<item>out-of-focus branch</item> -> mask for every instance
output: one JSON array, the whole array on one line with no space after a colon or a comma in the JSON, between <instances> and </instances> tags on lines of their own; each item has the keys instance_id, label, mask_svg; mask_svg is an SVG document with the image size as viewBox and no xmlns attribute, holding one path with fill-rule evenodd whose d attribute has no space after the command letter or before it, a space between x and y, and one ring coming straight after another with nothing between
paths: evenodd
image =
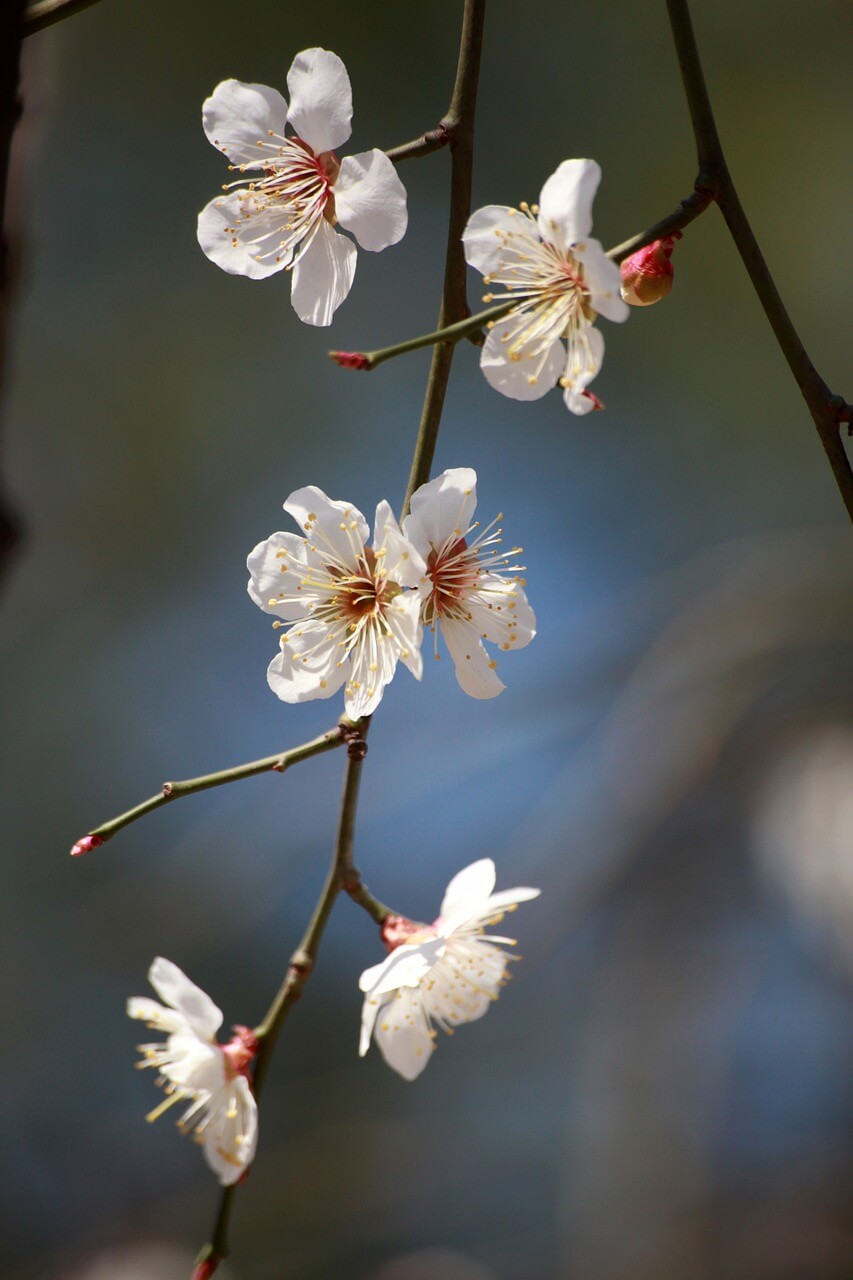
<instances>
[{"instance_id":1,"label":"out-of-focus branch","mask_svg":"<svg viewBox=\"0 0 853 1280\"><path fill-rule=\"evenodd\" d=\"M466 294L466 264L461 237L470 213L473 159L473 135L486 0L465 0L460 50L455 84L450 106L442 122L450 132L451 168L451 196L443 294L437 329L442 329L466 318L468 314ZM412 493L429 479L454 350L454 343L443 341L435 345L411 471L401 513L406 514Z\"/></svg>"},{"instance_id":2,"label":"out-of-focus branch","mask_svg":"<svg viewBox=\"0 0 853 1280\"><path fill-rule=\"evenodd\" d=\"M25 0L6 0L0 8L0 410L2 406L3 388L7 363L11 308L15 285L15 258L10 227L10 167L13 136L22 111L20 92L20 58L23 32ZM8 507L4 491L0 487L0 573L4 570L20 535L18 522Z\"/></svg>"},{"instance_id":3,"label":"out-of-focus branch","mask_svg":"<svg viewBox=\"0 0 853 1280\"><path fill-rule=\"evenodd\" d=\"M36 0L25 7L23 35L29 36L57 22L73 15L95 4L98 0Z\"/></svg>"},{"instance_id":4,"label":"out-of-focus branch","mask_svg":"<svg viewBox=\"0 0 853 1280\"><path fill-rule=\"evenodd\" d=\"M121 829L152 811L174 800L200 791L271 771L282 773L295 764L343 745L353 732L353 726L348 721L335 727L314 740L283 752L217 772L182 781L165 782L160 792L128 811L98 826L76 843L71 850L72 856L80 856L110 839Z\"/></svg>"},{"instance_id":5,"label":"out-of-focus branch","mask_svg":"<svg viewBox=\"0 0 853 1280\"><path fill-rule=\"evenodd\" d=\"M700 172L696 188L708 190L719 206L773 332L810 412L849 516L853 521L853 470L841 437L841 424L850 422L851 408L841 396L835 395L817 372L787 312L741 203L724 156L705 80L687 0L666 0L668 13L692 124Z\"/></svg>"}]
</instances>

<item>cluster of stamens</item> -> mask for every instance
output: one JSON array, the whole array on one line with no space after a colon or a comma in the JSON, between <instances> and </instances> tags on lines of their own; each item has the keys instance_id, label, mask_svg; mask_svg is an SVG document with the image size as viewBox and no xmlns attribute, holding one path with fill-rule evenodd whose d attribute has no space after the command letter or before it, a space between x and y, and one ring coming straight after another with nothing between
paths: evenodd
<instances>
[{"instance_id":1,"label":"cluster of stamens","mask_svg":"<svg viewBox=\"0 0 853 1280\"><path fill-rule=\"evenodd\" d=\"M229 165L230 169L243 175L260 171L260 176L246 183L245 176L223 186L223 191L238 188L239 216L223 232L231 238L232 247L254 243L258 250L253 256L258 263L270 259L290 265L297 248L307 249L324 218L333 224L336 220L333 188L340 166L337 156L331 151L316 155L307 143L296 137L287 138L269 129L267 141L258 139L259 157L257 161ZM247 238L246 223L254 218L259 229L254 242ZM282 220L278 227L269 224L277 218Z\"/></svg>"},{"instance_id":2,"label":"cluster of stamens","mask_svg":"<svg viewBox=\"0 0 853 1280\"><path fill-rule=\"evenodd\" d=\"M484 283L505 286L505 293L488 292L483 299L487 303L507 301L517 302L509 314L501 339L511 361L532 360L534 364L527 381L535 386L555 341L567 339L569 352L566 372L559 384L568 388L581 374L595 372L595 363L589 349L587 330L596 318L585 281L583 265L570 248L563 250L553 243L542 240L537 221L538 206L522 202L519 208L507 211L518 220L518 230L511 231L495 226L494 233L501 242L502 258L498 270L484 276Z\"/></svg>"}]
</instances>

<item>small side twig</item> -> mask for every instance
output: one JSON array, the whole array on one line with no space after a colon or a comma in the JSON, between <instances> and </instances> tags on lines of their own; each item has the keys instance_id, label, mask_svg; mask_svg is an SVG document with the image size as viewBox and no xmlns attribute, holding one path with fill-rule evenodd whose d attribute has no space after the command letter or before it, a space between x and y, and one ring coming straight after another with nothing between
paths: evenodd
<instances>
[{"instance_id":1,"label":"small side twig","mask_svg":"<svg viewBox=\"0 0 853 1280\"><path fill-rule=\"evenodd\" d=\"M37 0L26 7L24 18L24 35L29 36L55 23L73 15L95 4L98 0Z\"/></svg>"},{"instance_id":2,"label":"small side twig","mask_svg":"<svg viewBox=\"0 0 853 1280\"><path fill-rule=\"evenodd\" d=\"M396 164L409 159L418 158L430 154L447 146L452 141L452 126L445 117L437 127L410 141L388 150L386 154L391 161Z\"/></svg>"}]
</instances>

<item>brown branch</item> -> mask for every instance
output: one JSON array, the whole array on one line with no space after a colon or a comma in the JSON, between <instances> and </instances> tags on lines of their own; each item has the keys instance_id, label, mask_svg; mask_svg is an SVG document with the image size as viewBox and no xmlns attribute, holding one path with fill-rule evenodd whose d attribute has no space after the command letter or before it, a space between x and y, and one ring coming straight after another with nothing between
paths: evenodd
<instances>
[{"instance_id":1,"label":"brown branch","mask_svg":"<svg viewBox=\"0 0 853 1280\"><path fill-rule=\"evenodd\" d=\"M65 18L70 17L83 10L95 4L98 0L37 0L27 6L24 18L24 35L29 36Z\"/></svg>"},{"instance_id":2,"label":"brown branch","mask_svg":"<svg viewBox=\"0 0 853 1280\"><path fill-rule=\"evenodd\" d=\"M470 213L473 158L473 135L486 0L465 0L460 50L455 84L450 106L442 122L450 132L451 170L450 208L443 294L437 328L441 329L466 318L468 311L466 293L466 264L461 237ZM454 344L442 342L434 346L427 387L411 470L402 509L403 516L407 512L412 493L429 479L453 356Z\"/></svg>"},{"instance_id":3,"label":"brown branch","mask_svg":"<svg viewBox=\"0 0 853 1280\"><path fill-rule=\"evenodd\" d=\"M10 216L10 168L13 136L22 112L19 81L20 77L20 57L23 34L24 0L6 0L5 5L0 6L0 398L2 398L8 355L11 310L17 275ZM5 569L20 538L20 525L9 505L4 493L0 488L0 572Z\"/></svg>"},{"instance_id":4,"label":"brown branch","mask_svg":"<svg viewBox=\"0 0 853 1280\"><path fill-rule=\"evenodd\" d=\"M417 158L430 154L445 147L451 142L452 134L451 127L444 118L436 128L428 131L419 137L409 142L387 150L386 154L391 161L396 164L408 159Z\"/></svg>"},{"instance_id":5,"label":"brown branch","mask_svg":"<svg viewBox=\"0 0 853 1280\"><path fill-rule=\"evenodd\" d=\"M816 370L784 305L739 198L723 152L703 72L687 0L666 0L668 13L693 129L700 172L696 187L709 190L719 206L779 346L810 412L849 516L853 521L853 471L840 434L841 423L849 421L850 409L843 397L834 394Z\"/></svg>"}]
</instances>

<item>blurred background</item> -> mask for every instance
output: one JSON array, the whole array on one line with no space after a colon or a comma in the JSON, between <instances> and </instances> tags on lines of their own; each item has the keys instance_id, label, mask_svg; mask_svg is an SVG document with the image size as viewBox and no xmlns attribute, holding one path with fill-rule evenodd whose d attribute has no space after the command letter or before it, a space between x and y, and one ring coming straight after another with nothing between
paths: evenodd
<instances>
[{"instance_id":1,"label":"blurred background","mask_svg":"<svg viewBox=\"0 0 853 1280\"><path fill-rule=\"evenodd\" d=\"M853 537L812 425L715 210L708 211L677 246L671 298L605 331L609 354L594 388L607 412L572 419L557 395L519 406L487 387L470 344L458 347L435 467L476 466L483 518L504 510L507 536L523 544L539 637L501 665L508 690L491 703L465 699L447 661L428 664L422 687L401 671L371 731L356 853L369 887L399 910L432 920L449 876L476 857L493 856L501 885L539 884L543 897L514 917L524 961L491 1016L445 1041L416 1085L391 1074L376 1051L358 1061L359 972L382 957L375 926L346 899L333 914L317 970L277 1049L263 1106L259 1154L234 1216L229 1280L833 1280L853 1274L850 1179L853 938ZM66 855L76 837L175 778L194 776L300 743L334 723L337 701L288 708L265 685L276 637L244 591L248 549L287 522L280 505L290 490L311 482L371 513L379 497L402 498L430 355L423 351L359 376L330 366L326 348L372 348L433 328L442 277L449 167L446 153L401 166L410 201L409 236L382 256L360 253L355 286L330 333L297 322L285 276L257 284L219 272L196 246L195 215L228 176L201 131L200 102L226 76L281 86L296 51L319 43L344 57L355 91L353 150L395 145L436 124L447 104L456 62L459 3L285 5L109 0L27 41L15 215L23 271L14 320L3 468L24 535L2 593L4 844L0 921L6 1045L0 1067L6 1172L0 1235L11 1280L169 1280L184 1277L211 1224L217 1189L198 1151L165 1120L147 1127L153 1083L132 1069L139 1032L123 1013L156 953L175 960L221 1004L228 1024L262 1017L322 883L336 824L342 755L189 798L150 816L80 863ZM476 131L475 204L530 201L562 158L593 155L603 166L594 233L613 245L669 212L691 190L696 164L663 5L490 3ZM851 95L845 95L853 14L841 0L719 0L694 12L708 79L735 180L800 334L831 387L850 396Z\"/></svg>"}]
</instances>

